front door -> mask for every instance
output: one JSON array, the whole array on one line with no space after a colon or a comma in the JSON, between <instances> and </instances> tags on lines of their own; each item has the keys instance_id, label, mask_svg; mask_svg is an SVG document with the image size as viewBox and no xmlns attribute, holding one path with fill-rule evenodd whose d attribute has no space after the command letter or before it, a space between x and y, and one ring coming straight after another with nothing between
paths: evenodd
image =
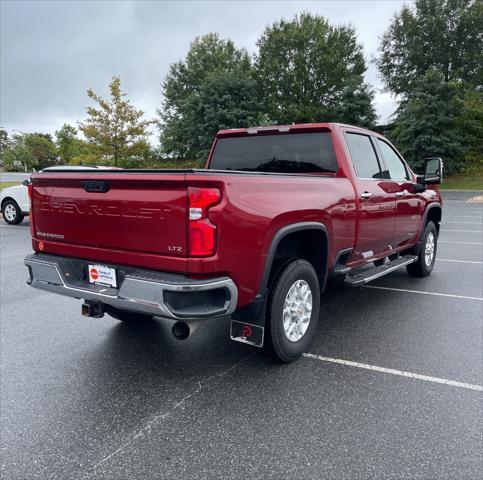
<instances>
[{"instance_id":1,"label":"front door","mask_svg":"<svg viewBox=\"0 0 483 480\"><path fill-rule=\"evenodd\" d=\"M372 140L368 135L346 131L345 136L357 177L359 210L359 219L357 228L355 248L351 261L368 260L382 255L390 250L390 243L394 233L395 213L396 204L395 199L395 193L383 178L382 170L377 158Z\"/></svg>"},{"instance_id":2,"label":"front door","mask_svg":"<svg viewBox=\"0 0 483 480\"><path fill-rule=\"evenodd\" d=\"M420 193L411 193L408 188L412 180L407 167L402 159L396 151L389 143L384 140L377 138L376 142L385 164L387 170L388 182L392 182L391 189L395 192L396 200L396 218L393 238L391 241L393 248L401 247L407 244L412 244L417 241L422 220L422 216L424 209L424 202Z\"/></svg>"}]
</instances>

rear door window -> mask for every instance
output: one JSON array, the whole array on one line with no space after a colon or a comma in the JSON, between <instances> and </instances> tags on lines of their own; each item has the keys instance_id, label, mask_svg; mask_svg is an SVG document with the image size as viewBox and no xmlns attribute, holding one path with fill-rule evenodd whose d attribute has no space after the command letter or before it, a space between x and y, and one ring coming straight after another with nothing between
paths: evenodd
<instances>
[{"instance_id":1,"label":"rear door window","mask_svg":"<svg viewBox=\"0 0 483 480\"><path fill-rule=\"evenodd\" d=\"M288 173L318 173L337 172L338 166L330 132L312 132L307 133L275 134L246 136L240 137L226 137L218 139L210 163L209 169Z\"/></svg>"},{"instance_id":2,"label":"rear door window","mask_svg":"<svg viewBox=\"0 0 483 480\"><path fill-rule=\"evenodd\" d=\"M351 133L346 133L346 139L354 166L358 177L364 179L378 179L382 178L381 171L373 145L369 136L361 134Z\"/></svg>"}]
</instances>

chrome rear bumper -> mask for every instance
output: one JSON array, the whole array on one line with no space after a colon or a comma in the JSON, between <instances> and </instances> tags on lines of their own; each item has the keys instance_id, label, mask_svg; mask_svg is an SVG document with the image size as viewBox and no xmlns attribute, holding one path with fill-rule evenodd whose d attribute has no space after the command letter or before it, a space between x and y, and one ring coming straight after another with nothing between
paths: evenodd
<instances>
[{"instance_id":1,"label":"chrome rear bumper","mask_svg":"<svg viewBox=\"0 0 483 480\"><path fill-rule=\"evenodd\" d=\"M237 302L237 289L233 281L228 276L207 280L194 280L182 275L165 273L114 265L108 265L115 268L118 273L118 288L91 284L87 281L87 267L89 263L99 263L44 254L30 254L24 260L29 272L28 284L35 288L93 302L99 302L117 309L187 321L226 315L230 314L235 310Z\"/></svg>"}]
</instances>

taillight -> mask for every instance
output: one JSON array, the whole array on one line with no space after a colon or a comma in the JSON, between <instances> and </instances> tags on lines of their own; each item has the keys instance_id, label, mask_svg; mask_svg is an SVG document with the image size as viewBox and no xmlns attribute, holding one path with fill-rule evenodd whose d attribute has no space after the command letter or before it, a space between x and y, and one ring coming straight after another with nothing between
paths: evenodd
<instances>
[{"instance_id":1,"label":"taillight","mask_svg":"<svg viewBox=\"0 0 483 480\"><path fill-rule=\"evenodd\" d=\"M30 181L27 186L28 190L28 194L30 206L29 211L29 219L31 235L32 237L34 236L33 215L33 185L31 181Z\"/></svg>"},{"instance_id":2,"label":"taillight","mask_svg":"<svg viewBox=\"0 0 483 480\"><path fill-rule=\"evenodd\" d=\"M218 188L206 188L188 187L189 205L189 255L198 257L214 255L217 245L217 226L213 224L208 217L208 212L209 208L219 202L221 194Z\"/></svg>"}]
</instances>

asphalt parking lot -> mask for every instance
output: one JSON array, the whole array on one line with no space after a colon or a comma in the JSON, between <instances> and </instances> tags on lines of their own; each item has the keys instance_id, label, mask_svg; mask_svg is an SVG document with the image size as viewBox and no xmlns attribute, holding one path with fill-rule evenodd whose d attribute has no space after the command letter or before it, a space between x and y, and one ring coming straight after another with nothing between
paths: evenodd
<instances>
[{"instance_id":1,"label":"asphalt parking lot","mask_svg":"<svg viewBox=\"0 0 483 480\"><path fill-rule=\"evenodd\" d=\"M7 479L260 478L329 479L418 478L482 478L482 419L483 203L468 203L469 199L483 192L447 192L436 265L430 278L410 279L404 270L374 282L370 288L340 290L331 284L324 296L319 332L307 355L291 365L275 364L255 349L229 341L229 320L211 320L184 343L176 340L170 334L170 322L157 320L143 326L127 325L109 318L89 319L81 317L80 302L28 288L23 259L30 250L28 222L14 228L0 222L1 248L1 477Z\"/></svg>"}]
</instances>

